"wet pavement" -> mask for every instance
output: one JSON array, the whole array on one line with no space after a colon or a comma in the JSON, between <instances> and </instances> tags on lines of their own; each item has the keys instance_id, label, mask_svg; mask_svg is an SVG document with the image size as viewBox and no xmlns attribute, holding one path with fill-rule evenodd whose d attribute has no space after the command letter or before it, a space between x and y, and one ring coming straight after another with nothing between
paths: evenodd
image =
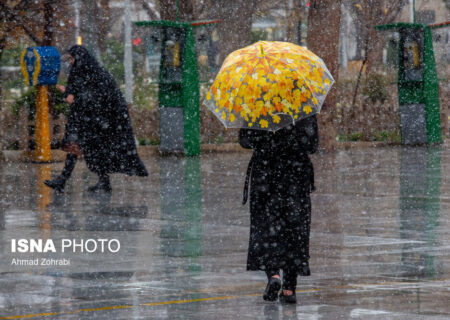
<instances>
[{"instance_id":1,"label":"wet pavement","mask_svg":"<svg viewBox=\"0 0 450 320\"><path fill-rule=\"evenodd\" d=\"M62 170L62 163L46 165L1 162L0 168L0 319L313 319L450 319L450 151L448 147L430 148L389 147L342 151L314 156L317 190L312 197L311 266L312 276L299 278L297 305L281 305L277 302L264 302L261 296L265 286L265 274L245 271L249 226L248 206L241 205L244 176L250 153L228 153L208 154L198 158L151 158L145 161L150 177L141 178L113 175L113 196L89 195L87 186L95 183L96 177L87 170L83 161L78 164L63 196L58 196L42 185L42 181ZM23 266L11 265L13 259L46 256L39 253L12 253L11 239L53 239L56 244L63 239L92 239L119 239L121 246L119 253L81 252L56 253L50 256L56 259L70 259L70 266Z\"/></svg>"}]
</instances>

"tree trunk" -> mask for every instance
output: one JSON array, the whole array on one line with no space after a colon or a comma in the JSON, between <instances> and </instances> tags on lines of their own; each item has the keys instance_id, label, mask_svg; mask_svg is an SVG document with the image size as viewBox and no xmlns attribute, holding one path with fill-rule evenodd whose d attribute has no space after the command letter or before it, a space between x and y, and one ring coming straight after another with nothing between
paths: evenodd
<instances>
[{"instance_id":1,"label":"tree trunk","mask_svg":"<svg viewBox=\"0 0 450 320\"><path fill-rule=\"evenodd\" d=\"M355 21L357 21L361 27L361 34L360 38L364 40L364 55L361 67L357 79L354 91L351 108L354 109L358 92L360 82L364 67L366 65L365 73L368 74L378 69L382 64L382 49L384 45L384 35L373 28L377 25L385 24L394 21L406 3L405 0L392 0L388 1L380 0L366 0L361 7L359 11L354 11L358 17Z\"/></svg>"},{"instance_id":2,"label":"tree trunk","mask_svg":"<svg viewBox=\"0 0 450 320\"><path fill-rule=\"evenodd\" d=\"M153 8L147 3L147 0L141 0L141 3L143 7L146 11L151 21L152 20L159 20L157 15ZM109 0L101 0L106 2Z\"/></svg>"},{"instance_id":3,"label":"tree trunk","mask_svg":"<svg viewBox=\"0 0 450 320\"><path fill-rule=\"evenodd\" d=\"M218 65L220 66L227 55L233 51L250 44L251 34L252 17L256 7L258 0L237 0L233 1L225 0L215 1L216 12L218 12L218 18L222 21L218 25L217 30L220 41L218 45L219 57Z\"/></svg>"},{"instance_id":4,"label":"tree trunk","mask_svg":"<svg viewBox=\"0 0 450 320\"><path fill-rule=\"evenodd\" d=\"M54 31L53 33L54 9L51 0L46 0L44 3L44 24L42 44L44 46L51 46L53 43ZM48 97L48 103L49 113L54 117L57 115L54 109L54 105L51 93L50 86L47 92ZM53 131L51 127L50 132Z\"/></svg>"},{"instance_id":5,"label":"tree trunk","mask_svg":"<svg viewBox=\"0 0 450 320\"><path fill-rule=\"evenodd\" d=\"M369 46L367 56L367 63L366 72L367 74L378 69L382 63L382 50L384 46L384 33L375 30L374 26L383 24L390 23L396 20L402 9L408 2L407 0L368 0L366 6L370 8L369 13L366 17L368 28L366 35L369 39Z\"/></svg>"},{"instance_id":6,"label":"tree trunk","mask_svg":"<svg viewBox=\"0 0 450 320\"><path fill-rule=\"evenodd\" d=\"M199 18L208 20L219 19L222 21L217 25L217 31L220 41L218 45L218 65L220 66L227 55L233 51L250 44L251 27L252 23L252 17L259 0L213 0L205 1L196 13L193 4L194 0L179 0L179 13L181 21L194 20ZM161 19L166 20L175 20L176 16L176 0L160 0L160 11Z\"/></svg>"},{"instance_id":7,"label":"tree trunk","mask_svg":"<svg viewBox=\"0 0 450 320\"><path fill-rule=\"evenodd\" d=\"M160 16L162 20L176 20L176 0L161 0L159 1L160 11Z\"/></svg>"},{"instance_id":8,"label":"tree trunk","mask_svg":"<svg viewBox=\"0 0 450 320\"><path fill-rule=\"evenodd\" d=\"M43 36L42 45L45 46L51 46L53 41L53 27L54 9L52 6L52 0L48 0L44 2L44 25Z\"/></svg>"},{"instance_id":9,"label":"tree trunk","mask_svg":"<svg viewBox=\"0 0 450 320\"><path fill-rule=\"evenodd\" d=\"M375 0L371 3L369 3L370 7L371 7L368 16L372 18L368 20L368 29L366 33L366 37L368 38L368 46L366 56L366 72L368 75L372 71L376 70L382 63L382 49L384 46L384 42L382 38L382 34L374 29L375 26L381 24L385 23L386 17L382 10L382 0Z\"/></svg>"},{"instance_id":10,"label":"tree trunk","mask_svg":"<svg viewBox=\"0 0 450 320\"><path fill-rule=\"evenodd\" d=\"M333 77L336 82L338 81L339 61L339 33L341 4L341 0L313 0L310 5L307 40L308 48L310 50L322 58ZM336 103L337 85L335 84L330 91L326 99L319 117L319 131L321 147L328 151L335 149L336 135L333 120L334 110Z\"/></svg>"},{"instance_id":11,"label":"tree trunk","mask_svg":"<svg viewBox=\"0 0 450 320\"><path fill-rule=\"evenodd\" d=\"M160 0L160 15L162 20L170 20L175 21L177 18L177 7L176 9L177 0ZM190 21L194 20L194 8L192 0L178 0L178 17L180 21Z\"/></svg>"},{"instance_id":12,"label":"tree trunk","mask_svg":"<svg viewBox=\"0 0 450 320\"><path fill-rule=\"evenodd\" d=\"M2 58L4 48L6 44L6 37L2 37L0 40L0 67L2 66L1 60ZM0 111L2 108L2 93L3 81L2 70L0 69Z\"/></svg>"},{"instance_id":13,"label":"tree trunk","mask_svg":"<svg viewBox=\"0 0 450 320\"><path fill-rule=\"evenodd\" d=\"M107 39L106 35L108 34L108 30L110 30L111 21L110 19L111 15L111 11L108 0L101 0L100 3L99 11L101 11L99 15L97 17L96 15L97 21L98 31L97 35L98 45L100 52L104 52L106 49L106 44L105 40Z\"/></svg>"}]
</instances>

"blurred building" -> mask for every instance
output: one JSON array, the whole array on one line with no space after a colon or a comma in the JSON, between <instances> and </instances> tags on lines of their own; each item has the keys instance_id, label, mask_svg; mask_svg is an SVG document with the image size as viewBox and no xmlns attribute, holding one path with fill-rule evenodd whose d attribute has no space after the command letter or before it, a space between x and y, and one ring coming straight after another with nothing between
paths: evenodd
<instances>
[{"instance_id":1,"label":"blurred building","mask_svg":"<svg viewBox=\"0 0 450 320\"><path fill-rule=\"evenodd\" d=\"M305 1L297 0L298 1L292 0L288 1L280 1L266 2L270 5L262 6L261 11L253 20L252 27L252 33L251 37L252 43L259 40L280 41L285 41L295 43L301 45L306 46L307 25L308 13L308 8Z\"/></svg>"},{"instance_id":2,"label":"blurred building","mask_svg":"<svg viewBox=\"0 0 450 320\"><path fill-rule=\"evenodd\" d=\"M354 8L351 6L356 6L354 1L347 0L343 0L341 12L340 49L340 62L342 74L352 75L359 70L364 54L363 38L354 13ZM450 1L441 1L415 0L415 19L417 23L429 24L440 23L450 21ZM436 60L438 67L438 72L443 72L449 76L450 50L450 27L434 30L433 33L433 42ZM385 34L386 44L384 50L380 53L383 57L384 64L392 65L396 65L397 56L396 51L396 33ZM394 22L412 22L411 13L411 5L410 3L403 6L400 13Z\"/></svg>"}]
</instances>

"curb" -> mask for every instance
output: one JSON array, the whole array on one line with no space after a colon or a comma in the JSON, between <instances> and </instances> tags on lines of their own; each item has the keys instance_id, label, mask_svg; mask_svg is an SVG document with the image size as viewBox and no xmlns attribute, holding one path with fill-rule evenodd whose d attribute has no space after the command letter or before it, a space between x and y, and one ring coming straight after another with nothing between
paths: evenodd
<instances>
[{"instance_id":1,"label":"curb","mask_svg":"<svg viewBox=\"0 0 450 320\"><path fill-rule=\"evenodd\" d=\"M337 142L336 144L337 148L335 149L339 150L358 149L371 148L388 147L401 146L401 142L395 142L373 141L357 141L351 142L347 141L345 142Z\"/></svg>"},{"instance_id":2,"label":"curb","mask_svg":"<svg viewBox=\"0 0 450 320\"><path fill-rule=\"evenodd\" d=\"M251 149L245 149L241 147L238 143L225 143L221 144L205 144L201 145L201 152L204 153L213 153L232 152L244 152L248 153L252 152Z\"/></svg>"},{"instance_id":3,"label":"curb","mask_svg":"<svg viewBox=\"0 0 450 320\"><path fill-rule=\"evenodd\" d=\"M369 148L394 147L401 146L401 143L394 142L372 141L358 141L354 142L336 142L336 150L362 149ZM221 144L201 144L201 154L216 153L229 153L238 152L251 153L251 150L242 148L238 143L225 143ZM32 151L14 150L5 150L0 153L0 161L15 162L33 162ZM143 159L148 159L154 157L160 156L158 146L151 145L153 146L137 146L138 155ZM52 162L60 162L65 160L66 154L63 150L51 150L52 158ZM450 141L447 140L442 143L442 147L446 148L450 147Z\"/></svg>"},{"instance_id":4,"label":"curb","mask_svg":"<svg viewBox=\"0 0 450 320\"><path fill-rule=\"evenodd\" d=\"M234 152L251 152L251 150L242 148L238 143L224 143L222 144L201 144L201 154L208 153ZM151 145L153 146L137 146L137 149L139 156L144 158L147 156L156 156L161 155L159 151L158 146Z\"/></svg>"},{"instance_id":5,"label":"curb","mask_svg":"<svg viewBox=\"0 0 450 320\"><path fill-rule=\"evenodd\" d=\"M4 150L0 156L0 160L8 162L17 162L32 163L36 161L33 160L34 156L33 157L34 151L23 150ZM66 157L66 152L59 150L51 150L51 159L50 163L64 161Z\"/></svg>"},{"instance_id":6,"label":"curb","mask_svg":"<svg viewBox=\"0 0 450 320\"><path fill-rule=\"evenodd\" d=\"M249 153L251 150L242 148L239 144L235 143L226 143L222 144L201 144L201 154L214 153L245 152ZM0 154L0 161L12 162L16 162L33 163L33 151L19 150L3 150ZM154 157L160 156L158 146L152 146L137 146L137 151L139 155L142 159L148 159ZM59 150L51 150L51 156L52 160L51 163L56 162L60 162L65 161L66 152Z\"/></svg>"}]
</instances>

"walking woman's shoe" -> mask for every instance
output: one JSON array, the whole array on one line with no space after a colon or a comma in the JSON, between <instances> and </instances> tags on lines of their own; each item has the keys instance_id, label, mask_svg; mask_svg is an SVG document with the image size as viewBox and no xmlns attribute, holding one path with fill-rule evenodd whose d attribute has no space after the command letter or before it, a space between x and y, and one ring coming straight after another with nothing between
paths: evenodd
<instances>
[{"instance_id":1,"label":"walking woman's shoe","mask_svg":"<svg viewBox=\"0 0 450 320\"><path fill-rule=\"evenodd\" d=\"M99 181L96 185L92 186L91 185L88 189L89 192L100 192L102 191L108 193L112 192L112 189L110 184L109 181L107 183Z\"/></svg>"},{"instance_id":2,"label":"walking woman's shoe","mask_svg":"<svg viewBox=\"0 0 450 320\"><path fill-rule=\"evenodd\" d=\"M66 179L60 175L59 177L58 175L55 179L51 180L45 180L44 183L47 186L51 188L60 193L63 193L66 181Z\"/></svg>"},{"instance_id":3,"label":"walking woman's shoe","mask_svg":"<svg viewBox=\"0 0 450 320\"><path fill-rule=\"evenodd\" d=\"M278 297L278 293L281 287L281 281L279 278L275 277L271 277L268 282L267 286L263 295L263 299L267 301L276 301Z\"/></svg>"},{"instance_id":4,"label":"walking woman's shoe","mask_svg":"<svg viewBox=\"0 0 450 320\"><path fill-rule=\"evenodd\" d=\"M109 178L108 176L103 176L105 177L100 177L98 183L95 185L88 188L88 191L93 192L98 192L103 191L107 193L110 193L112 190Z\"/></svg>"},{"instance_id":5,"label":"walking woman's shoe","mask_svg":"<svg viewBox=\"0 0 450 320\"><path fill-rule=\"evenodd\" d=\"M297 302L296 297L295 289L293 290L289 290L293 292L291 293L293 294L287 295L284 294L284 290L282 290L279 296L279 299L281 303L294 304ZM286 288L285 290L287 290Z\"/></svg>"}]
</instances>

